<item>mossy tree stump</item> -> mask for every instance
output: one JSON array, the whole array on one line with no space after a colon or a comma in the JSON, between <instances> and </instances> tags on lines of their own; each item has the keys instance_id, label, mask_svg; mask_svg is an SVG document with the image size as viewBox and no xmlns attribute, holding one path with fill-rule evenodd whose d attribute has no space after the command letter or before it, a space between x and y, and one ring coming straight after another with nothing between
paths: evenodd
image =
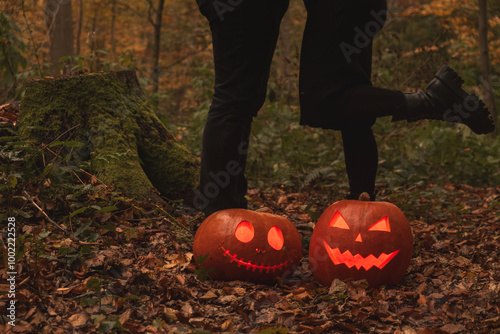
<instances>
[{"instance_id":1,"label":"mossy tree stump","mask_svg":"<svg viewBox=\"0 0 500 334\"><path fill-rule=\"evenodd\" d=\"M61 141L65 140L83 143L65 153L70 155L70 163L80 166L84 165L103 182L128 195L138 198L144 198L153 193L155 188L161 193L170 197L185 193L196 186L198 178L198 162L185 146L169 134L148 103L134 71L120 71L116 72L94 73L60 78L48 78L32 82L28 86L21 107L19 131L22 140L48 145L56 140Z\"/></svg>"}]
</instances>

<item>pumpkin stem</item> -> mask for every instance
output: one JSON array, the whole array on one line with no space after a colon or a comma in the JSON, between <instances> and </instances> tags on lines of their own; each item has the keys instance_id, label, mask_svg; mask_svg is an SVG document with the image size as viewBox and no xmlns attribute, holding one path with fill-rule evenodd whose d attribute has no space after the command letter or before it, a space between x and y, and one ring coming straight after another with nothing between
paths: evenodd
<instances>
[{"instance_id":1,"label":"pumpkin stem","mask_svg":"<svg viewBox=\"0 0 500 334\"><path fill-rule=\"evenodd\" d=\"M362 192L364 193L361 193L358 199L360 201L370 201L371 199L370 195L366 192Z\"/></svg>"}]
</instances>

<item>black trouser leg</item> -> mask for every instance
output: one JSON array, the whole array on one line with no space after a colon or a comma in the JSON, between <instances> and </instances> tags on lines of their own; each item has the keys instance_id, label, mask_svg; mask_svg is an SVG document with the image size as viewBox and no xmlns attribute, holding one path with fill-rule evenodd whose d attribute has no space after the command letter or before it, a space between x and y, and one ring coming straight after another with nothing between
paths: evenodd
<instances>
[{"instance_id":1,"label":"black trouser leg","mask_svg":"<svg viewBox=\"0 0 500 334\"><path fill-rule=\"evenodd\" d=\"M241 118L233 114L225 114L209 113L203 135L203 146L201 158L200 192L197 197L197 206L208 215L219 210L229 208L247 208L245 196L247 189L247 182L244 173L246 165L246 159L252 118Z\"/></svg>"},{"instance_id":2,"label":"black trouser leg","mask_svg":"<svg viewBox=\"0 0 500 334\"><path fill-rule=\"evenodd\" d=\"M346 125L341 131L344 149L345 162L347 171L350 189L349 199L357 199L361 193L366 192L374 199L375 186L375 182L378 164L378 153L376 141L371 128L371 124L359 123Z\"/></svg>"},{"instance_id":3,"label":"black trouser leg","mask_svg":"<svg viewBox=\"0 0 500 334\"><path fill-rule=\"evenodd\" d=\"M214 94L204 131L201 161L200 190L195 199L195 205L208 215L216 211L231 208L246 208L245 196L247 189L247 183L244 174L246 162L246 152L248 144L252 119L264 103L271 62L278 37L281 20L288 6L288 0L251 0L228 2L232 7L221 13L220 1L199 0L200 10L209 19L212 35L215 71L215 79Z\"/></svg>"}]
</instances>

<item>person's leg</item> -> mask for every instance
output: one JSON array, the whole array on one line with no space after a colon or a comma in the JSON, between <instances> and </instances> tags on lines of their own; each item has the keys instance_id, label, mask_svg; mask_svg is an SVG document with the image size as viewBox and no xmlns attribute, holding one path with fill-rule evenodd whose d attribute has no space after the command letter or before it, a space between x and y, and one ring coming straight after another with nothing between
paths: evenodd
<instances>
[{"instance_id":1,"label":"person's leg","mask_svg":"<svg viewBox=\"0 0 500 334\"><path fill-rule=\"evenodd\" d=\"M384 116L393 116L393 121L400 120L437 119L446 121L463 123L479 134L494 131L494 125L491 115L478 98L465 92L461 88L462 80L453 70L446 66L442 67L425 90L417 93L405 93L395 90L372 87L371 76L372 37L382 29L386 15L386 0L361 0L357 1L339 0L304 0L308 13L308 17L304 34L301 58L300 90L301 108L301 124L332 129L341 129L342 123L363 119L373 119Z\"/></svg>"},{"instance_id":2,"label":"person's leg","mask_svg":"<svg viewBox=\"0 0 500 334\"><path fill-rule=\"evenodd\" d=\"M404 120L411 122L423 119L438 120L464 124L477 134L484 134L494 131L495 127L492 115L481 100L474 95L470 95L461 88L463 81L453 69L445 65L441 67L435 77L424 90L414 93L404 93L397 91L368 86L355 87L349 90L345 104L343 115L339 120L349 120L353 118L364 118L388 116L392 116L392 121L400 121Z\"/></svg>"},{"instance_id":3,"label":"person's leg","mask_svg":"<svg viewBox=\"0 0 500 334\"><path fill-rule=\"evenodd\" d=\"M464 124L477 134L485 134L495 131L495 126L493 118L483 102L474 95L470 95L461 88L463 81L459 75L452 69L444 64L435 76L435 77L424 90L416 93L404 93L405 105L396 109L392 116L392 121L405 120L409 122L424 119L431 119Z\"/></svg>"},{"instance_id":4,"label":"person's leg","mask_svg":"<svg viewBox=\"0 0 500 334\"><path fill-rule=\"evenodd\" d=\"M340 130L343 123L362 119L374 121L377 116L389 114L390 104L399 105L405 103L402 92L371 87L372 57L372 38L382 27L385 21L386 5L385 0L360 0L356 1L344 0L304 0L307 11L307 19L302 43L299 84L301 112L301 124L318 127ZM369 28L369 36L365 32L365 27Z\"/></svg>"},{"instance_id":5,"label":"person's leg","mask_svg":"<svg viewBox=\"0 0 500 334\"><path fill-rule=\"evenodd\" d=\"M301 124L323 128L341 130L344 144L346 164L351 193L350 198L354 198L361 192L368 192L374 198L374 187L377 164L377 147L370 128L367 124L373 124L377 117L393 116L393 120L439 119L464 123L477 133L493 132L494 127L491 117L480 101L461 90L459 77L450 69L444 67L424 92L414 93L405 93L395 90L372 87L371 79L372 38L384 25L386 14L386 0L361 0L357 1L341 0L304 0L308 13L301 54L300 83ZM462 105L468 109L468 114L461 113L453 107Z\"/></svg>"},{"instance_id":6,"label":"person's leg","mask_svg":"<svg viewBox=\"0 0 500 334\"><path fill-rule=\"evenodd\" d=\"M224 113L220 112L209 112L203 133L199 192L195 198L195 206L207 215L219 210L231 208L246 208L245 196L247 188L247 183L244 173L246 165L246 154L250 133L252 117L244 118L233 112Z\"/></svg>"},{"instance_id":7,"label":"person's leg","mask_svg":"<svg viewBox=\"0 0 500 334\"><path fill-rule=\"evenodd\" d=\"M346 168L349 182L350 192L347 199L358 199L360 194L364 192L368 193L373 201L375 198L375 183L378 164L378 154L377 145L371 127L371 123L357 123L353 124L346 124L341 131L343 143Z\"/></svg>"},{"instance_id":8,"label":"person's leg","mask_svg":"<svg viewBox=\"0 0 500 334\"><path fill-rule=\"evenodd\" d=\"M331 129L341 130L347 174L349 179L350 193L347 198L357 199L361 193L366 192L374 199L375 181L378 164L378 154L376 142L371 129L376 117L383 115L390 115L388 104L393 103L396 107L404 103L403 96L400 92L372 87L371 82L371 37L358 41L357 32L373 20L372 10L378 15L379 20L373 23L380 31L385 19L385 1L362 0L358 1L340 0L304 0L308 15L303 41L301 57L300 82L301 124ZM356 51L351 54L346 54L347 43L354 46L358 45Z\"/></svg>"},{"instance_id":9,"label":"person's leg","mask_svg":"<svg viewBox=\"0 0 500 334\"><path fill-rule=\"evenodd\" d=\"M209 19L212 35L215 70L214 94L203 134L203 144L201 160L200 191L195 197L194 204L207 215L219 210L230 208L246 208L245 194L248 188L244 174L252 119L261 107L265 99L270 67L279 32L281 20L288 6L288 0L278 0L270 2L261 0L229 2L227 7L222 6L220 1L201 2L200 10Z\"/></svg>"}]
</instances>

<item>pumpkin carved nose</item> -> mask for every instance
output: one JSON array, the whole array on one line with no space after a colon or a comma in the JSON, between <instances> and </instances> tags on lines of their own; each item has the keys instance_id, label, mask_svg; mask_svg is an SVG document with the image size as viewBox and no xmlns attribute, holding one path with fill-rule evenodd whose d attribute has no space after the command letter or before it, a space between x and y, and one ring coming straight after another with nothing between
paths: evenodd
<instances>
[{"instance_id":1,"label":"pumpkin carved nose","mask_svg":"<svg viewBox=\"0 0 500 334\"><path fill-rule=\"evenodd\" d=\"M355 240L357 242L362 242L362 238L360 233L359 232Z\"/></svg>"}]
</instances>

